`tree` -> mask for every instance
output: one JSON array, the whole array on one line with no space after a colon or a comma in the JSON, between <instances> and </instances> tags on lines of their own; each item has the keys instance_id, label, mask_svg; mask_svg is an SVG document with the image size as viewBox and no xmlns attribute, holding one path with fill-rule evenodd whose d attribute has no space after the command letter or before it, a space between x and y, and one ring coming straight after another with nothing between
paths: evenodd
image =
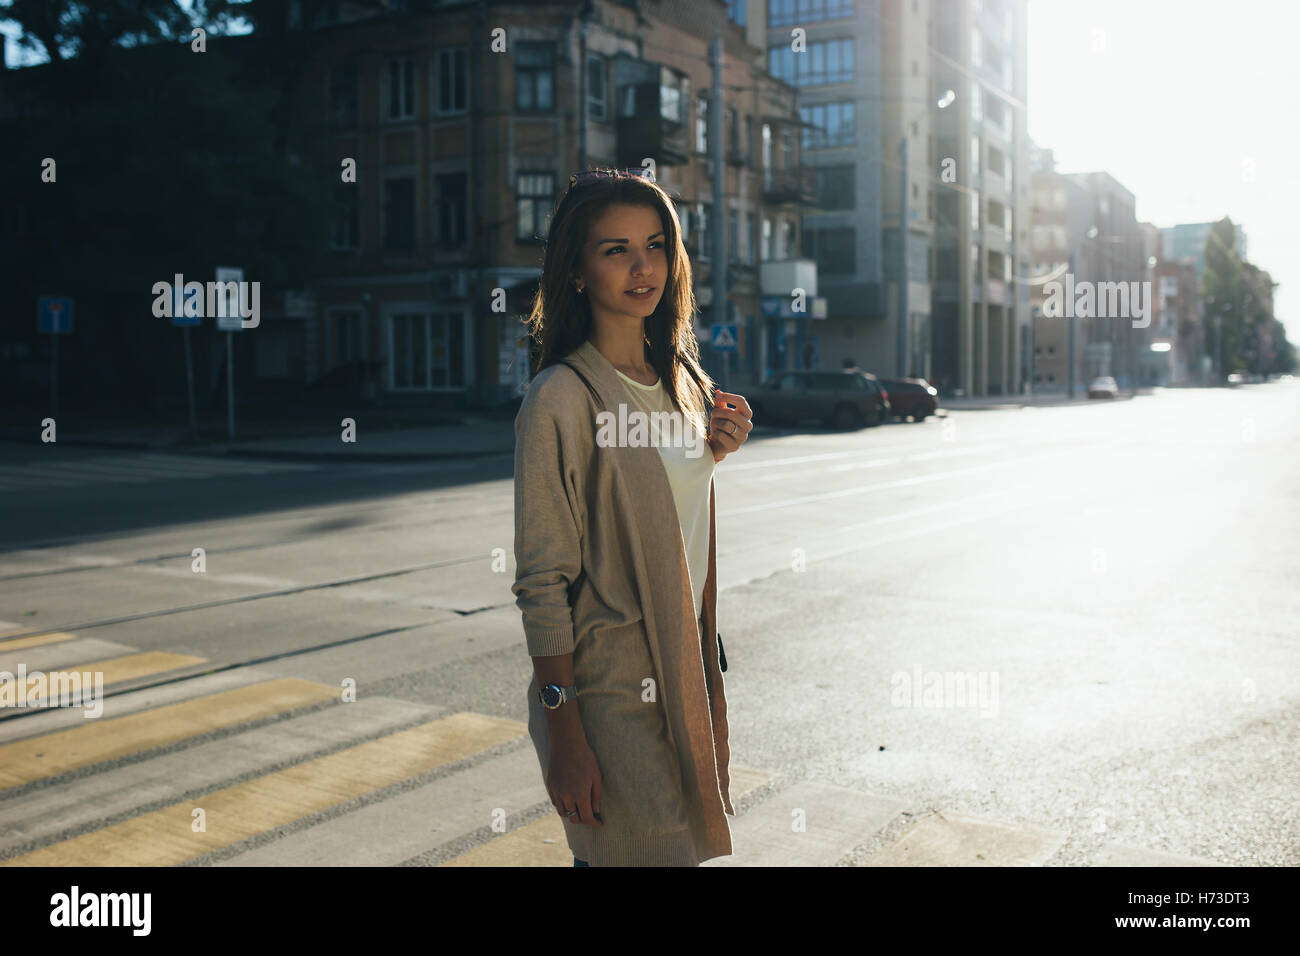
<instances>
[{"instance_id":1,"label":"tree","mask_svg":"<svg viewBox=\"0 0 1300 956\"><path fill-rule=\"evenodd\" d=\"M115 47L134 47L158 42L188 39L192 28L200 26L212 32L225 32L248 6L238 0L192 0L188 11L176 0L0 0L0 21L14 21L22 29L17 42L21 48L43 55L56 64L75 60L98 64L109 49Z\"/></svg>"},{"instance_id":2,"label":"tree","mask_svg":"<svg viewBox=\"0 0 1300 956\"><path fill-rule=\"evenodd\" d=\"M1220 364L1216 371L1220 376L1245 364L1243 353L1248 334L1246 308L1251 293L1243 264L1235 249L1235 228L1230 218L1226 217L1211 225L1205 247L1205 270L1202 277L1202 293L1205 303L1205 316L1209 329L1205 339L1207 350L1217 350Z\"/></svg>"}]
</instances>

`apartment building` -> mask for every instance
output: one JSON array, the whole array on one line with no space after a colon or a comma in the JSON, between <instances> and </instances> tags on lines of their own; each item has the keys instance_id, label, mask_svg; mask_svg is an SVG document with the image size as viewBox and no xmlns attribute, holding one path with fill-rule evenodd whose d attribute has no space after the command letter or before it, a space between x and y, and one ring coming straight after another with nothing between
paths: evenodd
<instances>
[{"instance_id":1,"label":"apartment building","mask_svg":"<svg viewBox=\"0 0 1300 956\"><path fill-rule=\"evenodd\" d=\"M520 319L531 307L540 275L549 216L573 171L599 165L627 167L654 160L658 182L675 198L694 272L703 360L716 377L723 366L754 379L790 360L784 328L762 334L762 267L786 262L780 289L786 300L797 277L816 294L816 271L797 261L800 205L812 199L800 167L796 89L766 74L761 49L751 47L723 2L509 2L479 1L418 6L366 20L319 24L319 67L307 83L308 107L332 118L332 135L321 147L336 159L357 158L358 181L340 184L333 246L337 261L313 283L318 313L307 341L313 373L323 378L360 365L371 386L393 400L451 407L500 404L518 395L528 379L527 338ZM710 42L717 32L723 39L724 143L710 143ZM713 230L726 231L727 309L712 309ZM738 324L739 351L728 358L713 353L707 338L716 314ZM723 149L724 210L713 210L713 156Z\"/></svg>"},{"instance_id":2,"label":"apartment building","mask_svg":"<svg viewBox=\"0 0 1300 956\"><path fill-rule=\"evenodd\" d=\"M970 395L1003 395L1024 392L1032 376L1031 331L1028 276L1030 187L1028 165L1026 56L1027 44L1025 0L935 0L932 15L932 93L952 89L957 96L953 107L935 113L936 160L939 168L934 186L933 374L939 381Z\"/></svg>"}]
</instances>

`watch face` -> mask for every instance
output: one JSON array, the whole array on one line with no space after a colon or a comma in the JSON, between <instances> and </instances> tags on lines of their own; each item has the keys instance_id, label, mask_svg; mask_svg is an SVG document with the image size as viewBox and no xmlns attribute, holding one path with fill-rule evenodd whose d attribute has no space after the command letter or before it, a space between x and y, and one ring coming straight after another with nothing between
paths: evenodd
<instances>
[{"instance_id":1,"label":"watch face","mask_svg":"<svg viewBox=\"0 0 1300 956\"><path fill-rule=\"evenodd\" d=\"M541 690L544 704L550 707L555 707L559 705L561 701L561 695L555 685L548 684Z\"/></svg>"}]
</instances>

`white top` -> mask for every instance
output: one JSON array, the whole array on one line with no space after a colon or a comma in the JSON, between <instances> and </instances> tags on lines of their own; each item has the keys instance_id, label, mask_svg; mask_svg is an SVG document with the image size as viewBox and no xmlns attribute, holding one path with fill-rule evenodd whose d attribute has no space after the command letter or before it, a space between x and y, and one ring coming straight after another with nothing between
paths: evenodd
<instances>
[{"instance_id":1,"label":"white top","mask_svg":"<svg viewBox=\"0 0 1300 956\"><path fill-rule=\"evenodd\" d=\"M697 619L702 611L708 567L710 484L715 464L706 436L684 415L677 410L663 385L662 375L653 386L640 383L616 370L632 403L628 410L627 437L635 436L631 412L640 412L645 423L650 444L656 446L664 466L676 505ZM653 413L669 413L666 418Z\"/></svg>"}]
</instances>

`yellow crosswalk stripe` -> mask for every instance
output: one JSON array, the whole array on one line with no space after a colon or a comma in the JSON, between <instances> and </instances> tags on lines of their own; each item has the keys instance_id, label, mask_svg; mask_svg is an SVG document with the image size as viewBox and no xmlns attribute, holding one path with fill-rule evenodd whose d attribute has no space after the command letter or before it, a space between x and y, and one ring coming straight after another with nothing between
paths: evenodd
<instances>
[{"instance_id":1,"label":"yellow crosswalk stripe","mask_svg":"<svg viewBox=\"0 0 1300 956\"><path fill-rule=\"evenodd\" d=\"M0 864L4 866L154 866L175 865L397 783L525 735L528 728L520 722L471 713L459 713L315 759L17 857ZM193 811L202 808L207 832L193 832Z\"/></svg>"},{"instance_id":2,"label":"yellow crosswalk stripe","mask_svg":"<svg viewBox=\"0 0 1300 956\"><path fill-rule=\"evenodd\" d=\"M340 694L340 688L297 679L281 679L257 684L113 719L88 719L81 725L0 746L0 791L79 768L333 698Z\"/></svg>"},{"instance_id":3,"label":"yellow crosswalk stripe","mask_svg":"<svg viewBox=\"0 0 1300 956\"><path fill-rule=\"evenodd\" d=\"M64 632L50 632L47 633L9 639L0 641L0 653L12 651L64 641L77 639L78 635Z\"/></svg>"},{"instance_id":4,"label":"yellow crosswalk stripe","mask_svg":"<svg viewBox=\"0 0 1300 956\"><path fill-rule=\"evenodd\" d=\"M553 813L456 856L439 865L457 867L516 867L573 866L573 855L568 846L563 824L557 813ZM747 793L766 783L773 776L765 771L733 765L730 768L730 795L733 806Z\"/></svg>"},{"instance_id":5,"label":"yellow crosswalk stripe","mask_svg":"<svg viewBox=\"0 0 1300 956\"><path fill-rule=\"evenodd\" d=\"M105 659L59 668L54 668L50 671L102 673L104 686L167 671L207 663L207 658L157 651L151 651Z\"/></svg>"}]
</instances>

